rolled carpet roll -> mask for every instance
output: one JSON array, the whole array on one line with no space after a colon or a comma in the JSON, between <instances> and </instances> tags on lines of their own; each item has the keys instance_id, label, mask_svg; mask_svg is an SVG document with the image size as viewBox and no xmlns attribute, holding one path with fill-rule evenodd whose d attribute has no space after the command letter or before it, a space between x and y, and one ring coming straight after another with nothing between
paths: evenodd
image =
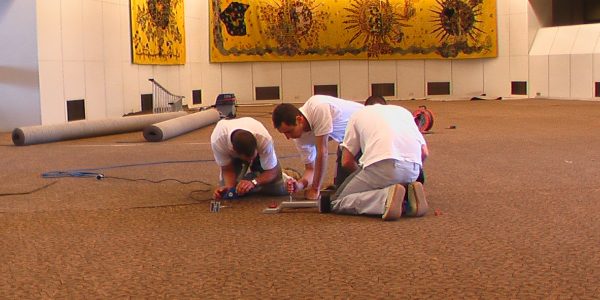
<instances>
[{"instance_id":1,"label":"rolled carpet roll","mask_svg":"<svg viewBox=\"0 0 600 300\"><path fill-rule=\"evenodd\" d=\"M15 128L12 133L12 137L13 143L17 146L29 145L75 139L139 131L152 124L187 115L187 112L171 112L165 113L113 118L98 120L87 120L75 121L64 124L42 125Z\"/></svg>"},{"instance_id":2,"label":"rolled carpet roll","mask_svg":"<svg viewBox=\"0 0 600 300\"><path fill-rule=\"evenodd\" d=\"M164 121L144 128L143 133L145 139L150 142L160 142L171 138L209 125L215 123L220 120L220 114L215 108L206 110L180 117Z\"/></svg>"}]
</instances>

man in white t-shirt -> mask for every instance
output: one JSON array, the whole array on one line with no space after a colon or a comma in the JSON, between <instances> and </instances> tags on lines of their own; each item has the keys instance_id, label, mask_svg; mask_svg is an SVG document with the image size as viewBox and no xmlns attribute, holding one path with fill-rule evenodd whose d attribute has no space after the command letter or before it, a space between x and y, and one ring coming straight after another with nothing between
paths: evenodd
<instances>
[{"instance_id":1,"label":"man in white t-shirt","mask_svg":"<svg viewBox=\"0 0 600 300\"><path fill-rule=\"evenodd\" d=\"M421 182L415 182L428 154L427 144L415 123L412 114L402 106L374 104L364 108L354 114L349 121L342 146L342 166L354 171L345 181L331 198L330 204L326 196L322 198L320 209L324 212L331 211L344 214L357 214L382 215L383 220L394 220L400 218L403 212L408 216L423 216L428 208ZM360 150L362 154L357 164L355 157ZM405 194L408 189L408 196L405 202Z\"/></svg>"},{"instance_id":2,"label":"man in white t-shirt","mask_svg":"<svg viewBox=\"0 0 600 300\"><path fill-rule=\"evenodd\" d=\"M340 143L344 138L347 122L352 114L364 106L359 103L322 95L316 95L309 98L303 106L298 108L288 103L280 104L274 109L272 117L274 127L289 139L293 139L305 165L305 171L301 179L289 181L289 192L305 190L305 198L314 200L319 198L323 181L326 175L328 151L327 142L331 140ZM338 154L338 167L334 184L340 184L349 173L345 174L341 167L341 150Z\"/></svg>"},{"instance_id":3,"label":"man in white t-shirt","mask_svg":"<svg viewBox=\"0 0 600 300\"><path fill-rule=\"evenodd\" d=\"M211 136L211 146L216 163L221 167L220 185L214 192L215 199L223 198L228 191L235 187L236 196L242 196L248 193L260 192L271 195L287 195L286 183L282 180L282 171L276 156L272 138L265 127L257 120L246 117L237 119L221 120L216 124Z\"/></svg>"}]
</instances>

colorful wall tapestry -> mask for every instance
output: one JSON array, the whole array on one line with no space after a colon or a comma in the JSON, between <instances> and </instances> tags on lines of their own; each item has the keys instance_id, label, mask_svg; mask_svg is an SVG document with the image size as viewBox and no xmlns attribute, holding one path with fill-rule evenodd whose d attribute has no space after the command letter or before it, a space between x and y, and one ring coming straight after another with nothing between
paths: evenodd
<instances>
[{"instance_id":1,"label":"colorful wall tapestry","mask_svg":"<svg viewBox=\"0 0 600 300\"><path fill-rule=\"evenodd\" d=\"M496 0L210 0L210 57L212 62L324 60L347 59L445 59L497 57L497 27Z\"/></svg>"},{"instance_id":2,"label":"colorful wall tapestry","mask_svg":"<svg viewBox=\"0 0 600 300\"><path fill-rule=\"evenodd\" d=\"M184 22L184 5L183 0L130 0L132 52L132 59L134 64L161 64L166 65L185 64L186 56Z\"/></svg>"}]
</instances>

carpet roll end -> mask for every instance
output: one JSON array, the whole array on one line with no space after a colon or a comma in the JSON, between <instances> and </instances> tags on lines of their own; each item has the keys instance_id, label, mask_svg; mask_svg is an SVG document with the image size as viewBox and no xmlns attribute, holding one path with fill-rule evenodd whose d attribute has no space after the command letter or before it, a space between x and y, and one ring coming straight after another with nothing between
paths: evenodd
<instances>
[{"instance_id":1,"label":"carpet roll end","mask_svg":"<svg viewBox=\"0 0 600 300\"><path fill-rule=\"evenodd\" d=\"M12 133L12 140L15 146L24 146L25 144L25 135L22 129L20 128L15 128Z\"/></svg>"},{"instance_id":2,"label":"carpet roll end","mask_svg":"<svg viewBox=\"0 0 600 300\"><path fill-rule=\"evenodd\" d=\"M143 135L145 139L149 142L161 142L163 139L163 134L162 130L158 127L154 125L150 126L147 126L147 127L143 129Z\"/></svg>"}]
</instances>

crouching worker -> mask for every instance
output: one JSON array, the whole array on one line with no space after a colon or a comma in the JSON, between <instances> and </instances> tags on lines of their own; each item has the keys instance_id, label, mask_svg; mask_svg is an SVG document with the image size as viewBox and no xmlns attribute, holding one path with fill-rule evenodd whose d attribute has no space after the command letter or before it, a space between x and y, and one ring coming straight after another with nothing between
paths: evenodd
<instances>
[{"instance_id":1,"label":"crouching worker","mask_svg":"<svg viewBox=\"0 0 600 300\"><path fill-rule=\"evenodd\" d=\"M360 103L323 95L314 95L308 99L302 107L298 108L288 103L279 104L273 111L272 119L274 127L288 139L293 139L305 165L304 173L301 179L290 181L290 192L304 190L305 199L315 200L319 198L323 182L326 177L328 156L328 143L331 139L337 144L343 140L347 123L351 115L363 107ZM341 151L338 147L336 164L337 170L334 180L334 185L338 187L349 174L341 166Z\"/></svg>"},{"instance_id":2,"label":"crouching worker","mask_svg":"<svg viewBox=\"0 0 600 300\"><path fill-rule=\"evenodd\" d=\"M349 120L342 146L342 163L344 167L353 172L343 183L335 193L329 197L325 196L321 198L320 209L323 213L329 211L342 214L356 214L381 215L384 220L396 220L403 215L410 216L422 216L427 212L428 206L424 193L422 184L416 181L425 159L428 155L428 149L423 136L419 131L410 112L400 106L375 104L366 107L356 112ZM360 167L354 159L359 150L363 152L359 160Z\"/></svg>"},{"instance_id":3,"label":"crouching worker","mask_svg":"<svg viewBox=\"0 0 600 300\"><path fill-rule=\"evenodd\" d=\"M237 119L219 121L212 132L211 139L211 145L215 161L221 167L220 182L213 195L215 199L228 198L234 198L251 193L258 193L281 196L287 194L287 188L282 176L282 171L275 152L272 137L261 123L254 119L246 117Z\"/></svg>"}]
</instances>

